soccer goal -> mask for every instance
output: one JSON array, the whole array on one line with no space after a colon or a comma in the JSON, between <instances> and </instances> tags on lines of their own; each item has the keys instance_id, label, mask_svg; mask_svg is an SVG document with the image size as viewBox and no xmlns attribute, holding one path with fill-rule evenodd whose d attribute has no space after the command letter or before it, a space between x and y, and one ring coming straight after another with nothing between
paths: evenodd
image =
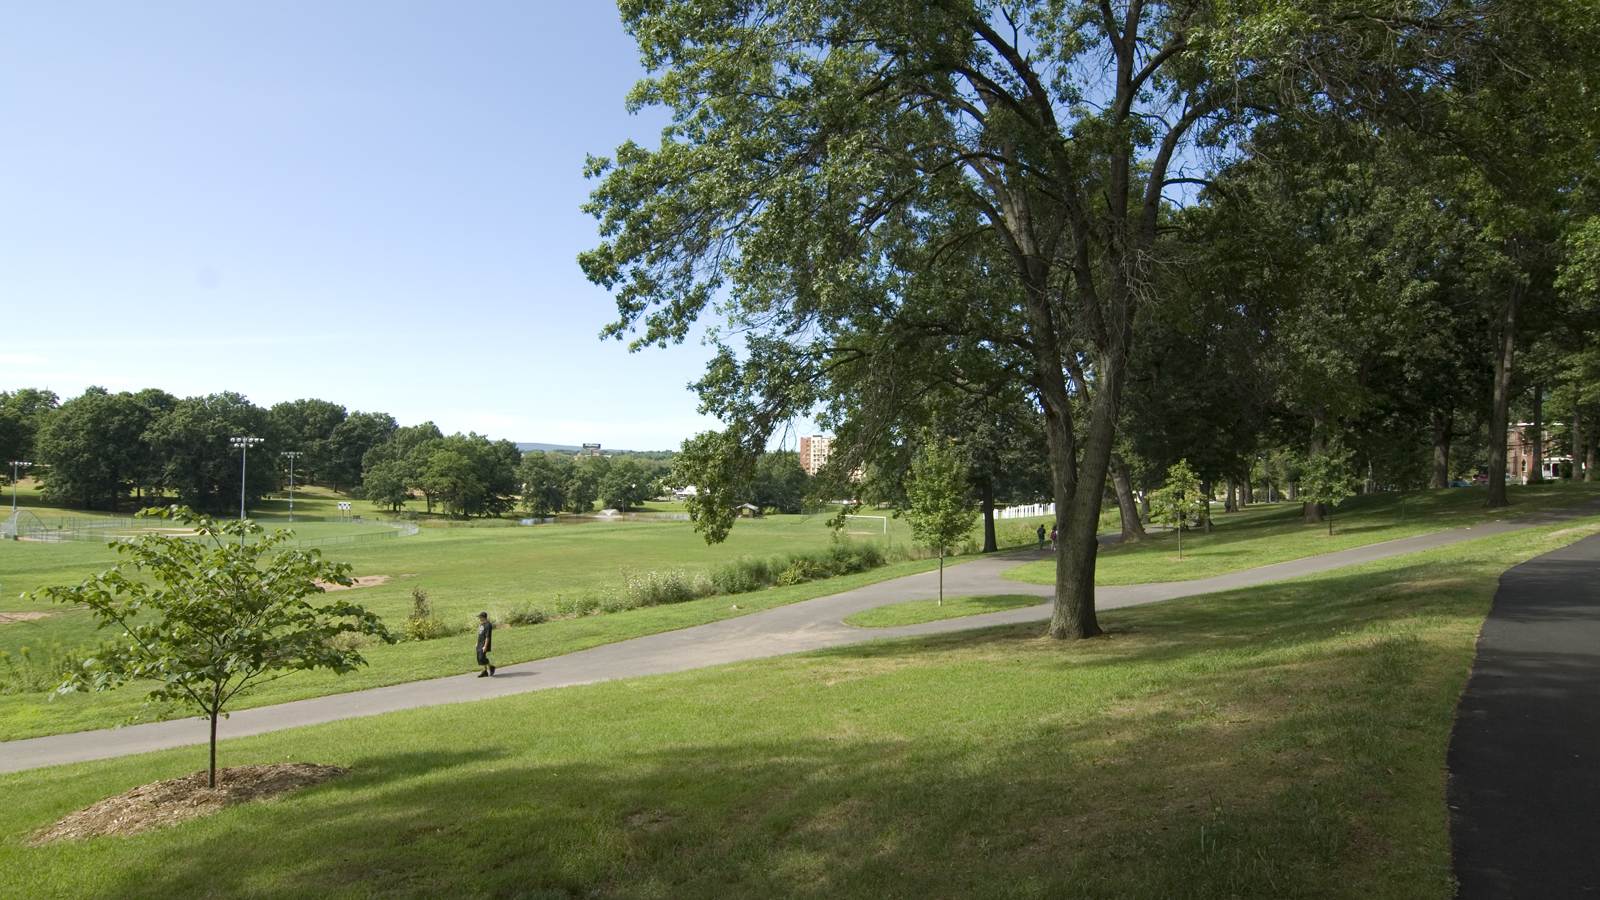
<instances>
[{"instance_id":1,"label":"soccer goal","mask_svg":"<svg viewBox=\"0 0 1600 900\"><path fill-rule=\"evenodd\" d=\"M849 519L861 518L862 519L874 519L882 521L882 534L887 535L887 525L888 517L884 516L856 515L848 514L844 518Z\"/></svg>"}]
</instances>

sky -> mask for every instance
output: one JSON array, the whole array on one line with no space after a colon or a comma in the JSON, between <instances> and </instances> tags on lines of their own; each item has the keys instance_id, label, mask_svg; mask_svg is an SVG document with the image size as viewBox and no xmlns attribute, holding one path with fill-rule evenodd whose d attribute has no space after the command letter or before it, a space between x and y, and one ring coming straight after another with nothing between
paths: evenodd
<instances>
[{"instance_id":1,"label":"sky","mask_svg":"<svg viewBox=\"0 0 1600 900\"><path fill-rule=\"evenodd\" d=\"M689 383L699 376L710 351L699 343L635 353L597 334L616 314L611 296L585 279L574 258L598 242L596 222L580 209L593 185L581 176L586 154L607 155L624 139L656 144L666 113L627 114L623 98L644 72L614 6L602 0L428 3L399 0L281 0L271 3L73 1L7 5L0 23L0 298L0 390L47 387L66 399L95 384L116 391L157 387L182 397L236 390L260 406L313 397L415 423L526 442L597 443L612 449L669 449L717 422L698 414Z\"/></svg>"}]
</instances>

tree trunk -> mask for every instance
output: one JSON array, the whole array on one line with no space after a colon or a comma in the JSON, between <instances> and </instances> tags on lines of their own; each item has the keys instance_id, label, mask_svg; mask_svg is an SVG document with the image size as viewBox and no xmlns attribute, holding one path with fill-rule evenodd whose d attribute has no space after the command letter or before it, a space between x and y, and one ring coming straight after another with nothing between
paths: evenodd
<instances>
[{"instance_id":1,"label":"tree trunk","mask_svg":"<svg viewBox=\"0 0 1600 900\"><path fill-rule=\"evenodd\" d=\"M1584 483L1591 482L1597 465L1597 443L1594 438L1590 438L1587 443L1585 461Z\"/></svg>"},{"instance_id":2,"label":"tree trunk","mask_svg":"<svg viewBox=\"0 0 1600 900\"><path fill-rule=\"evenodd\" d=\"M1582 441L1581 412L1578 401L1575 399L1573 411L1571 445L1571 482L1575 484L1587 479L1582 453L1583 442Z\"/></svg>"},{"instance_id":3,"label":"tree trunk","mask_svg":"<svg viewBox=\"0 0 1600 900\"><path fill-rule=\"evenodd\" d=\"M1448 466L1450 448L1453 436L1453 412L1435 409L1432 414L1434 452L1433 457L1433 470L1429 487L1433 489L1442 489L1448 487L1449 481Z\"/></svg>"},{"instance_id":4,"label":"tree trunk","mask_svg":"<svg viewBox=\"0 0 1600 900\"><path fill-rule=\"evenodd\" d=\"M1241 498L1243 506L1249 506L1255 503L1253 482L1247 475L1241 484L1242 498Z\"/></svg>"},{"instance_id":5,"label":"tree trunk","mask_svg":"<svg viewBox=\"0 0 1600 900\"><path fill-rule=\"evenodd\" d=\"M1493 394L1489 428L1488 493L1484 506L1489 509L1509 506L1507 490L1507 443L1512 381L1514 372L1516 328L1518 313L1526 288L1519 280L1509 287L1506 308L1495 328L1493 338L1494 352Z\"/></svg>"},{"instance_id":6,"label":"tree trunk","mask_svg":"<svg viewBox=\"0 0 1600 900\"><path fill-rule=\"evenodd\" d=\"M1225 513L1235 513L1239 511L1238 496L1238 484L1235 478L1231 474L1226 476L1226 498L1224 504L1224 509Z\"/></svg>"},{"instance_id":7,"label":"tree trunk","mask_svg":"<svg viewBox=\"0 0 1600 900\"><path fill-rule=\"evenodd\" d=\"M1118 501L1121 523L1121 543L1142 542L1147 536L1140 521L1139 512L1133 495L1127 466L1120 454L1112 453L1110 457L1110 465L1111 477Z\"/></svg>"},{"instance_id":8,"label":"tree trunk","mask_svg":"<svg viewBox=\"0 0 1600 900\"><path fill-rule=\"evenodd\" d=\"M216 788L216 756L218 713L214 708L210 715L210 749L209 766L208 787Z\"/></svg>"},{"instance_id":9,"label":"tree trunk","mask_svg":"<svg viewBox=\"0 0 1600 900\"><path fill-rule=\"evenodd\" d=\"M1200 485L1203 506L1201 512L1203 533L1210 534L1212 529L1211 517L1212 487L1208 479L1202 479Z\"/></svg>"},{"instance_id":10,"label":"tree trunk","mask_svg":"<svg viewBox=\"0 0 1600 900\"><path fill-rule=\"evenodd\" d=\"M1530 461L1530 472L1526 484L1544 484L1543 467L1544 449L1542 407L1542 386L1537 384L1533 388L1533 416Z\"/></svg>"},{"instance_id":11,"label":"tree trunk","mask_svg":"<svg viewBox=\"0 0 1600 900\"><path fill-rule=\"evenodd\" d=\"M1314 455L1324 452L1326 448L1325 421L1324 415L1320 409L1313 414L1313 428L1308 449L1309 455ZM1303 524L1321 524L1325 518L1326 510L1323 504L1307 502L1302 507L1302 518Z\"/></svg>"},{"instance_id":12,"label":"tree trunk","mask_svg":"<svg viewBox=\"0 0 1600 900\"><path fill-rule=\"evenodd\" d=\"M943 575L945 551L944 545L941 543L939 549L939 594L937 606L942 607L943 593Z\"/></svg>"},{"instance_id":13,"label":"tree trunk","mask_svg":"<svg viewBox=\"0 0 1600 900\"><path fill-rule=\"evenodd\" d=\"M1101 384L1091 404L1089 425L1078 466L1074 466L1073 437L1063 426L1071 421L1065 416L1047 417L1047 426L1054 425L1062 432L1050 434L1052 467L1055 471L1058 520L1062 521L1056 572L1056 597L1048 634L1056 639L1076 639L1100 635L1094 603L1094 575L1097 552L1101 486L1107 477L1119 410L1123 359L1110 360L1101 370ZM1062 403L1068 402L1064 381L1060 382ZM1075 490L1079 484L1096 486L1094 490Z\"/></svg>"},{"instance_id":14,"label":"tree trunk","mask_svg":"<svg viewBox=\"0 0 1600 900\"><path fill-rule=\"evenodd\" d=\"M995 510L994 492L992 479L986 479L982 483L980 490L981 501L984 523L984 540L983 553L992 553L997 551L997 545L994 514Z\"/></svg>"}]
</instances>

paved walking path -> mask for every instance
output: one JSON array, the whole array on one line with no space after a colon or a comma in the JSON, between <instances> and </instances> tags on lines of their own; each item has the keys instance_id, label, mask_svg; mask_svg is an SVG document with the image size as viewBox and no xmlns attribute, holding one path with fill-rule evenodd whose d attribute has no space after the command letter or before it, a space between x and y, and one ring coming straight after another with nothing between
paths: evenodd
<instances>
[{"instance_id":1,"label":"paved walking path","mask_svg":"<svg viewBox=\"0 0 1600 900\"><path fill-rule=\"evenodd\" d=\"M600 646L562 656L502 667L497 678L478 679L474 673L242 710L218 724L221 739L383 713L609 680L660 674L886 638L940 633L1049 619L1053 587L1003 580L1000 573L1019 564L1049 557L1050 553L1030 550L948 566L944 575L946 596L1034 593L1042 598L1039 606L907 626L863 629L842 624L846 616L881 605L936 596L938 572L921 573L736 618ZM1473 539L1600 514L1600 499L1561 510L1365 546L1193 581L1097 588L1097 609L1111 609L1233 589L1425 550ZM207 723L193 718L0 743L0 773L112 757L207 742Z\"/></svg>"},{"instance_id":2,"label":"paved walking path","mask_svg":"<svg viewBox=\"0 0 1600 900\"><path fill-rule=\"evenodd\" d=\"M1600 897L1600 534L1512 567L1503 574L1489 615L1480 633L1472 675L1459 703L1448 756L1451 833L1460 900L1503 900Z\"/></svg>"}]
</instances>

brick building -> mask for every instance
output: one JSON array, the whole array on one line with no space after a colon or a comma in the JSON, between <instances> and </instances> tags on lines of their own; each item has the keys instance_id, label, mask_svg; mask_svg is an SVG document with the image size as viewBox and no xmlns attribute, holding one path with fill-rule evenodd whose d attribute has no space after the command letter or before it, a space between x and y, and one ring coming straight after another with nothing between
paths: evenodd
<instances>
[{"instance_id":1,"label":"brick building","mask_svg":"<svg viewBox=\"0 0 1600 900\"><path fill-rule=\"evenodd\" d=\"M833 440L831 436L814 435L800 438L799 461L801 466L806 473L813 476L825 465L828 460Z\"/></svg>"}]
</instances>

